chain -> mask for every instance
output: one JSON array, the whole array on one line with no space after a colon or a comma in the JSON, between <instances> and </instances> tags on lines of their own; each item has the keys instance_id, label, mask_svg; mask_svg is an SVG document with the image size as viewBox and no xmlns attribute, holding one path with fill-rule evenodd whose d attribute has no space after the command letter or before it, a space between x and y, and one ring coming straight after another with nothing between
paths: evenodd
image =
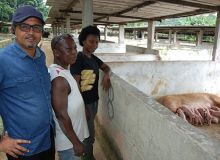
<instances>
[{"instance_id":1,"label":"chain","mask_svg":"<svg viewBox=\"0 0 220 160\"><path fill-rule=\"evenodd\" d=\"M114 98L114 91L112 86L111 86L108 91L108 95L107 99L108 97L107 102L107 106L109 119L111 119L111 121L114 117L114 108L113 104Z\"/></svg>"}]
</instances>

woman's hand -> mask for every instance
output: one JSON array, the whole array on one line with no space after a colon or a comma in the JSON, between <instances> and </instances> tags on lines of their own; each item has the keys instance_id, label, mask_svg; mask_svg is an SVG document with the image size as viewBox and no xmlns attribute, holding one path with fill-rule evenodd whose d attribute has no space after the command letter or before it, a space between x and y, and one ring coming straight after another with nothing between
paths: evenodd
<instances>
[{"instance_id":1,"label":"woman's hand","mask_svg":"<svg viewBox=\"0 0 220 160\"><path fill-rule=\"evenodd\" d=\"M78 143L73 145L73 148L76 156L83 156L85 152L85 148L83 143L79 141Z\"/></svg>"},{"instance_id":2,"label":"woman's hand","mask_svg":"<svg viewBox=\"0 0 220 160\"><path fill-rule=\"evenodd\" d=\"M10 155L15 158L19 157L17 156L19 155L23 155L27 152L29 152L29 150L21 146L20 144L30 144L31 142L27 140L17 139L13 139L9 137L7 133L5 133L5 134L0 142L0 151L5 152L5 153Z\"/></svg>"},{"instance_id":3,"label":"woman's hand","mask_svg":"<svg viewBox=\"0 0 220 160\"><path fill-rule=\"evenodd\" d=\"M110 78L109 74L106 73L106 75L105 73L102 81L103 90L108 91L111 85Z\"/></svg>"}]
</instances>

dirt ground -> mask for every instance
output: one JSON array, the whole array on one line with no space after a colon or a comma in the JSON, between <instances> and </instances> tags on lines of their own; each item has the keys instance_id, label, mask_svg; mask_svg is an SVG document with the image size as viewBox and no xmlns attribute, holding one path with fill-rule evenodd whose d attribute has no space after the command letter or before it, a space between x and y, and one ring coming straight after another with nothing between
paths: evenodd
<instances>
[{"instance_id":1,"label":"dirt ground","mask_svg":"<svg viewBox=\"0 0 220 160\"><path fill-rule=\"evenodd\" d=\"M45 52L46 58L46 65L48 66L53 63L53 56L50 43L52 42L48 39L46 39L42 41L44 42L41 43L41 49Z\"/></svg>"}]
</instances>

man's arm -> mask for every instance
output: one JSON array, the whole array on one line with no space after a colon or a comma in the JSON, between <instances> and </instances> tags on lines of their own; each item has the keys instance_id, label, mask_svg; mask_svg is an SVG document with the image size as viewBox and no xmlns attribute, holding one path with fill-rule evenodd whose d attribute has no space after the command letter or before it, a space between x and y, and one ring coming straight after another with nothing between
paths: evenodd
<instances>
[{"instance_id":1,"label":"man's arm","mask_svg":"<svg viewBox=\"0 0 220 160\"><path fill-rule=\"evenodd\" d=\"M19 145L22 144L27 144L31 143L31 142L27 140L17 139L13 139L9 137L7 133L2 137L2 138L0 142L0 152L3 152L10 155L15 158L18 158L18 155L23 155L27 152L29 152L29 150Z\"/></svg>"},{"instance_id":2,"label":"man's arm","mask_svg":"<svg viewBox=\"0 0 220 160\"><path fill-rule=\"evenodd\" d=\"M71 142L73 144L73 148L77 156L83 155L84 151L84 147L83 143L79 140L73 128L70 117L69 116L67 111L68 103L68 95L70 91L70 87L67 81L62 77L56 77L52 82L52 93L51 91L52 97L52 104L56 117L63 132Z\"/></svg>"}]
</instances>

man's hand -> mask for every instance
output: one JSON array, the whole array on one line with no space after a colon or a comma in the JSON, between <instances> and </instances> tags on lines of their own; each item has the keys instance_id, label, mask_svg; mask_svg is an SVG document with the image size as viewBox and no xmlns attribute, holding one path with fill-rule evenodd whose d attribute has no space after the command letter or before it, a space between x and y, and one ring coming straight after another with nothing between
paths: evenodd
<instances>
[{"instance_id":1,"label":"man's hand","mask_svg":"<svg viewBox=\"0 0 220 160\"><path fill-rule=\"evenodd\" d=\"M0 142L0 151L5 152L5 153L10 155L15 158L18 158L18 155L23 155L27 152L29 152L29 150L19 145L22 144L30 144L31 142L27 140L17 139L13 139L9 137L7 133L3 136L3 137L1 141Z\"/></svg>"}]
</instances>

